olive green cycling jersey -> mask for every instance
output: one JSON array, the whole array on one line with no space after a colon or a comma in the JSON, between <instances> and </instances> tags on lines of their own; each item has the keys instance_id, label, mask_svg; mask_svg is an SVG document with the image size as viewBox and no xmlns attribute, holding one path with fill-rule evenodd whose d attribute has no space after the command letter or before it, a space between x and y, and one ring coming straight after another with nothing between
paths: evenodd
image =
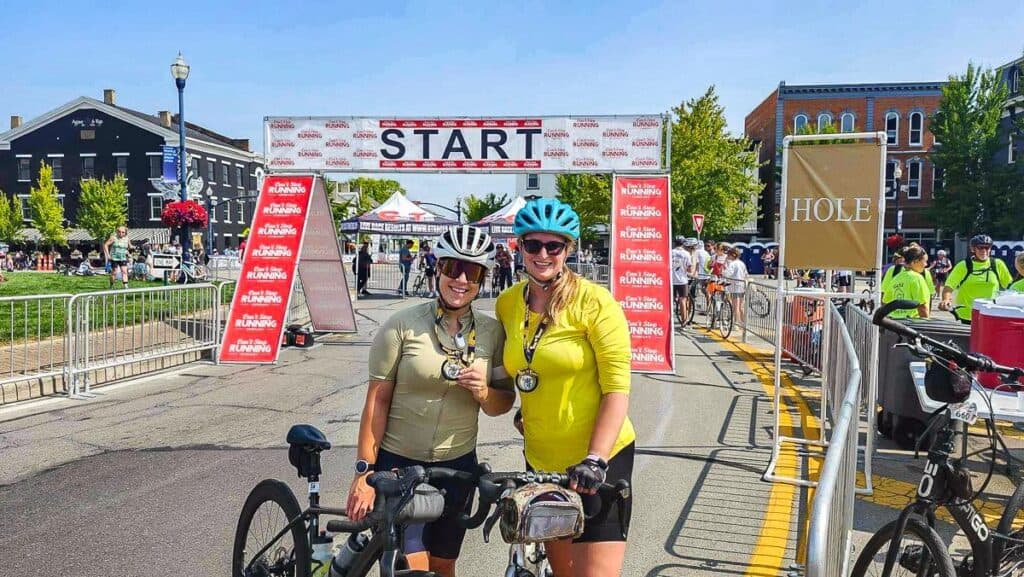
<instances>
[{"instance_id":1,"label":"olive green cycling jersey","mask_svg":"<svg viewBox=\"0 0 1024 577\"><path fill-rule=\"evenodd\" d=\"M410 459L432 462L454 459L473 451L476 445L480 406L469 391L442 376L440 368L448 357L441 345L451 350L457 348L453 338L440 327L435 328L437 304L433 301L406 308L393 314L375 336L369 358L369 376L371 380L393 381L394 389L381 448ZM503 368L502 354L505 338L501 325L494 319L481 314L468 313L460 318L463 334L468 334L475 323L476 345L473 365L482 367L489 378L489 385L495 387L494 371ZM502 379L501 388L512 389L508 379Z\"/></svg>"}]
</instances>

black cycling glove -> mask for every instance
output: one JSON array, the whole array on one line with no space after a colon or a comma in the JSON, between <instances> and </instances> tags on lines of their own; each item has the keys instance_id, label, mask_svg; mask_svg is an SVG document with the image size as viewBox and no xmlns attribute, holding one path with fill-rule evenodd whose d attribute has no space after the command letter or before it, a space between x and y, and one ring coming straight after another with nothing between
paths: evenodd
<instances>
[{"instance_id":1,"label":"black cycling glove","mask_svg":"<svg viewBox=\"0 0 1024 577\"><path fill-rule=\"evenodd\" d=\"M592 491L597 489L605 482L607 474L607 464L593 459L587 458L582 461L578 464L572 466L567 469L567 474L571 480L577 484L577 488L588 491Z\"/></svg>"}]
</instances>

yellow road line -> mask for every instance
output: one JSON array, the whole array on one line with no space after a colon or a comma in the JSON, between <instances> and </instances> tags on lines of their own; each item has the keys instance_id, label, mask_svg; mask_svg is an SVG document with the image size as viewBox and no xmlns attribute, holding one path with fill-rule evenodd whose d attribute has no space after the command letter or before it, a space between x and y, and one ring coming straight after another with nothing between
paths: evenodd
<instances>
[{"instance_id":1,"label":"yellow road line","mask_svg":"<svg viewBox=\"0 0 1024 577\"><path fill-rule=\"evenodd\" d=\"M786 483L772 483L763 523L750 558L746 576L776 577L782 572L793 514L793 506L799 487ZM774 395L774 358L767 358L762 350L725 340L709 332L710 336L718 342L731 348L759 379L766 394ZM812 432L816 433L816 420L804 401L795 394L793 384L783 373L782 402L778 416L780 427L779 434L786 436L796 436L797 428L788 408L787 397L792 401L800 415L801 424L805 427L813 425ZM781 477L796 478L799 472L799 464L795 453L782 451L777 459L775 473ZM802 552L798 552L798 562L802 562Z\"/></svg>"}]
</instances>

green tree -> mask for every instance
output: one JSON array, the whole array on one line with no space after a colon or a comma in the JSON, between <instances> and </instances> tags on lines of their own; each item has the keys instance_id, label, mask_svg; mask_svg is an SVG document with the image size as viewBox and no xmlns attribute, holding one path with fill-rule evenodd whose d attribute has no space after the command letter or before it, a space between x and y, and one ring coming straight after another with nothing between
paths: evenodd
<instances>
[{"instance_id":1,"label":"green tree","mask_svg":"<svg viewBox=\"0 0 1024 577\"><path fill-rule=\"evenodd\" d=\"M510 202L507 194L498 195L493 192L478 198L474 195L470 195L463 199L463 217L466 222L475 222L499 210Z\"/></svg>"},{"instance_id":2,"label":"green tree","mask_svg":"<svg viewBox=\"0 0 1024 577\"><path fill-rule=\"evenodd\" d=\"M349 190L353 192L359 191L358 202L358 213L362 214L387 200L396 192L406 194L406 190L396 180L359 177L348 180Z\"/></svg>"},{"instance_id":3,"label":"green tree","mask_svg":"<svg viewBox=\"0 0 1024 577\"><path fill-rule=\"evenodd\" d=\"M39 231L42 245L48 248L55 246L63 246L67 244L67 230L63 225L64 211L58 197L58 191L53 181L52 174L52 168L44 162L40 168L38 186L31 188L28 202L31 212L31 219L34 226Z\"/></svg>"},{"instance_id":4,"label":"green tree","mask_svg":"<svg viewBox=\"0 0 1024 577\"><path fill-rule=\"evenodd\" d=\"M704 236L714 238L737 228L746 222L757 210L756 202L752 202L763 187L757 176L758 163L756 151L752 150L748 139L731 137L726 129L726 121L713 85L701 97L682 103L673 109L675 116L672 127L671 160L673 234L693 234L691 215L697 213L705 215Z\"/></svg>"},{"instance_id":5,"label":"green tree","mask_svg":"<svg viewBox=\"0 0 1024 577\"><path fill-rule=\"evenodd\" d=\"M1024 182L1012 165L995 161L999 150L1006 145L1007 135L1000 133L999 126L1009 90L994 71L969 64L965 74L951 76L943 89L938 110L931 120L930 128L937 144L930 157L937 167L944 171L944 187L935 192L930 214L936 225L946 231L969 235L983 232L994 236L1019 235L1022 231L1020 216L1024 206Z\"/></svg>"},{"instance_id":6,"label":"green tree","mask_svg":"<svg viewBox=\"0 0 1024 577\"><path fill-rule=\"evenodd\" d=\"M22 236L21 232L24 227L22 208L20 200L9 197L0 189L0 241L10 244L11 243L21 240Z\"/></svg>"},{"instance_id":7,"label":"green tree","mask_svg":"<svg viewBox=\"0 0 1024 577\"><path fill-rule=\"evenodd\" d=\"M125 196L128 191L126 181L123 176L119 175L112 180L100 179L87 179L81 181L81 193L77 215L77 222L79 226L87 230L95 240L103 242L120 226L127 224L127 213L125 205Z\"/></svg>"},{"instance_id":8,"label":"green tree","mask_svg":"<svg viewBox=\"0 0 1024 577\"><path fill-rule=\"evenodd\" d=\"M563 174L556 177L556 187L559 199L573 207L580 217L581 225L581 238L584 246L597 240L597 235L593 227L599 224L608 225L611 213L611 175L583 174Z\"/></svg>"}]
</instances>

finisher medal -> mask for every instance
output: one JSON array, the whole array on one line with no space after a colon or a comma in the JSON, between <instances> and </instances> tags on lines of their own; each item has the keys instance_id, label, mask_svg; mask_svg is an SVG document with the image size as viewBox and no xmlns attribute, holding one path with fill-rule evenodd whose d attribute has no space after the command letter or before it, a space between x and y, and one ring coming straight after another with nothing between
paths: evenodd
<instances>
[{"instance_id":1,"label":"finisher medal","mask_svg":"<svg viewBox=\"0 0 1024 577\"><path fill-rule=\"evenodd\" d=\"M459 363L455 362L451 359L446 359L441 366L441 372L443 377L448 380L456 380L462 368Z\"/></svg>"},{"instance_id":2,"label":"finisher medal","mask_svg":"<svg viewBox=\"0 0 1024 577\"><path fill-rule=\"evenodd\" d=\"M531 392L536 389L539 384L539 375L531 369L527 368L519 370L515 378L515 386L521 391L525 393Z\"/></svg>"}]
</instances>

